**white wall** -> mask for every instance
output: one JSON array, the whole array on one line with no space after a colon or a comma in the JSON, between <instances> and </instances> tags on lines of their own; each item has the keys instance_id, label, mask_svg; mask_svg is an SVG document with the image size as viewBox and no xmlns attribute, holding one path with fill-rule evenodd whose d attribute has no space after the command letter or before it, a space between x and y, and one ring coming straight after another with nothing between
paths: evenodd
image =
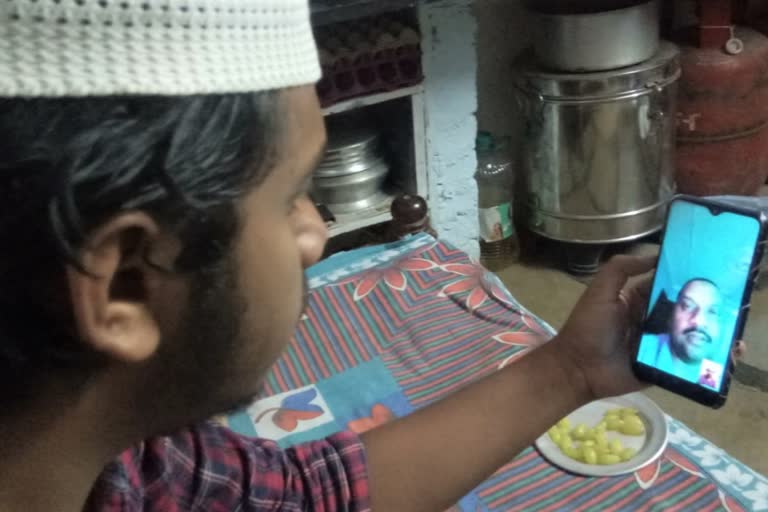
<instances>
[{"instance_id":1,"label":"white wall","mask_svg":"<svg viewBox=\"0 0 768 512\"><path fill-rule=\"evenodd\" d=\"M423 39L425 83L425 98L430 198L432 221L440 237L474 256L478 255L477 189L473 177L476 167L474 144L477 128L477 86L476 21L472 8L472 0L439 0L420 4L419 15Z\"/></svg>"},{"instance_id":2,"label":"white wall","mask_svg":"<svg viewBox=\"0 0 768 512\"><path fill-rule=\"evenodd\" d=\"M473 177L477 165L473 142L478 128L519 139L519 122L511 82L511 72L513 59L527 43L529 27L524 18L520 0L438 0L420 4L419 14L423 37L427 122L427 142L429 161L430 200L433 222L441 237L476 257L478 253L477 189Z\"/></svg>"},{"instance_id":3,"label":"white wall","mask_svg":"<svg viewBox=\"0 0 768 512\"><path fill-rule=\"evenodd\" d=\"M517 141L520 131L519 115L514 96L512 85L512 64L517 55L528 45L530 31L534 29L526 19L521 0L476 0L474 7L478 29L477 51L478 57L478 74L477 81L479 102L478 117L479 128L501 135L510 135Z\"/></svg>"}]
</instances>

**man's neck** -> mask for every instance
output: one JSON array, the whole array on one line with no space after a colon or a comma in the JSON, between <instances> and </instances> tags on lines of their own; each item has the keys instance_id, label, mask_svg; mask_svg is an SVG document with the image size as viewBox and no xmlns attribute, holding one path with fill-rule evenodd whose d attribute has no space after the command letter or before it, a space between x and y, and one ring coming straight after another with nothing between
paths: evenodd
<instances>
[{"instance_id":1,"label":"man's neck","mask_svg":"<svg viewBox=\"0 0 768 512\"><path fill-rule=\"evenodd\" d=\"M77 410L51 409L29 413L0 423L0 437L3 441L0 447L0 510L78 512L82 510L94 483L104 467L121 450L115 438L109 439L110 432L106 424L92 423L83 420L84 416L79 415Z\"/></svg>"}]
</instances>

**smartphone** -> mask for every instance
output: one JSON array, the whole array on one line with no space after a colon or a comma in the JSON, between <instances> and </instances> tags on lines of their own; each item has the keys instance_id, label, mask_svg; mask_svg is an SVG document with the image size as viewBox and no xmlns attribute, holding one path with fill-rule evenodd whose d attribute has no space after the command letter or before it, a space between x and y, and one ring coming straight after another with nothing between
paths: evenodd
<instances>
[{"instance_id":1,"label":"smartphone","mask_svg":"<svg viewBox=\"0 0 768 512\"><path fill-rule=\"evenodd\" d=\"M678 196L670 204L656 272L641 334L633 360L633 371L641 379L713 408L718 408L725 404L733 371L732 352L735 342L742 337L748 314L751 294L762 257L766 233L766 216L760 209L744 207L736 202Z\"/></svg>"}]
</instances>

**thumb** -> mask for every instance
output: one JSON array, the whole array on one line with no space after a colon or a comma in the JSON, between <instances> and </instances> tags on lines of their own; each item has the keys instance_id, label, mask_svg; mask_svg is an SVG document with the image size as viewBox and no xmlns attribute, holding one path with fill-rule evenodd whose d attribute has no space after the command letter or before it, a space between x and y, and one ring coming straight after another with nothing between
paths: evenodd
<instances>
[{"instance_id":1,"label":"thumb","mask_svg":"<svg viewBox=\"0 0 768 512\"><path fill-rule=\"evenodd\" d=\"M638 257L632 256L620 255L612 258L604 266L595 278L589 292L592 298L603 301L610 301L618 299L619 293L625 286L630 278L648 273L655 268L657 260L656 256Z\"/></svg>"}]
</instances>

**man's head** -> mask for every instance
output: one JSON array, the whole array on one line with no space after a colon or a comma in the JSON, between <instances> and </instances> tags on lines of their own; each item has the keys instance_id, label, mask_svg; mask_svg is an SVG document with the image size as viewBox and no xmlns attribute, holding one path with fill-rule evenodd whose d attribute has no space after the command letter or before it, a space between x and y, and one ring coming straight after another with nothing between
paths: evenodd
<instances>
[{"instance_id":1,"label":"man's head","mask_svg":"<svg viewBox=\"0 0 768 512\"><path fill-rule=\"evenodd\" d=\"M154 387L160 382L168 396L157 402L166 408L175 394L181 410L204 404L205 413L228 407L256 393L258 381L290 337L303 303L303 268L320 258L325 240L325 228L306 195L312 170L325 142L324 127L314 90L306 86L277 93L173 99L11 100L0 102L0 140L12 142L0 146L0 238L2 245L0 284L0 374L4 392L37 392L23 383L39 373L87 378L119 368L136 371L137 381L146 381L147 405L163 393Z\"/></svg>"},{"instance_id":2,"label":"man's head","mask_svg":"<svg viewBox=\"0 0 768 512\"><path fill-rule=\"evenodd\" d=\"M670 340L671 348L675 356L687 363L698 363L709 357L716 348L720 334L720 319L721 299L719 287L709 280L697 278L689 281L684 285L679 294L673 310L670 328Z\"/></svg>"},{"instance_id":3,"label":"man's head","mask_svg":"<svg viewBox=\"0 0 768 512\"><path fill-rule=\"evenodd\" d=\"M261 9L243 0L222 0L216 9L193 11L178 2L179 11L148 13L139 4L78 1L78 28L61 33L74 44L90 37L100 41L111 37L116 12L135 8L144 24L127 21L113 32L130 40L132 49L143 39L129 32L136 25L142 32L188 30L190 47L181 44L134 65L156 67L165 75L145 81L149 68L134 76L121 70L120 58L53 59L60 49L41 38L37 52L63 68L43 77L13 59L36 60L36 53L0 58L0 71L17 66L17 77L5 72L0 80L0 295L0 399L6 417L43 402L65 401L70 408L109 402L125 410L144 432L171 429L240 404L254 395L265 372L289 340L304 304L303 269L321 257L326 237L325 226L307 195L313 169L325 145L325 126L312 82L318 69L305 1L265 2ZM26 11L23 0L13 0L0 7L5 41L24 40L26 48L35 48L35 23L46 24ZM100 52L99 45L67 46L67 51ZM82 79L95 66L108 75ZM286 28L276 31L262 30L266 25ZM25 87L37 97L23 97ZM30 24L18 31L14 22Z\"/></svg>"}]
</instances>

